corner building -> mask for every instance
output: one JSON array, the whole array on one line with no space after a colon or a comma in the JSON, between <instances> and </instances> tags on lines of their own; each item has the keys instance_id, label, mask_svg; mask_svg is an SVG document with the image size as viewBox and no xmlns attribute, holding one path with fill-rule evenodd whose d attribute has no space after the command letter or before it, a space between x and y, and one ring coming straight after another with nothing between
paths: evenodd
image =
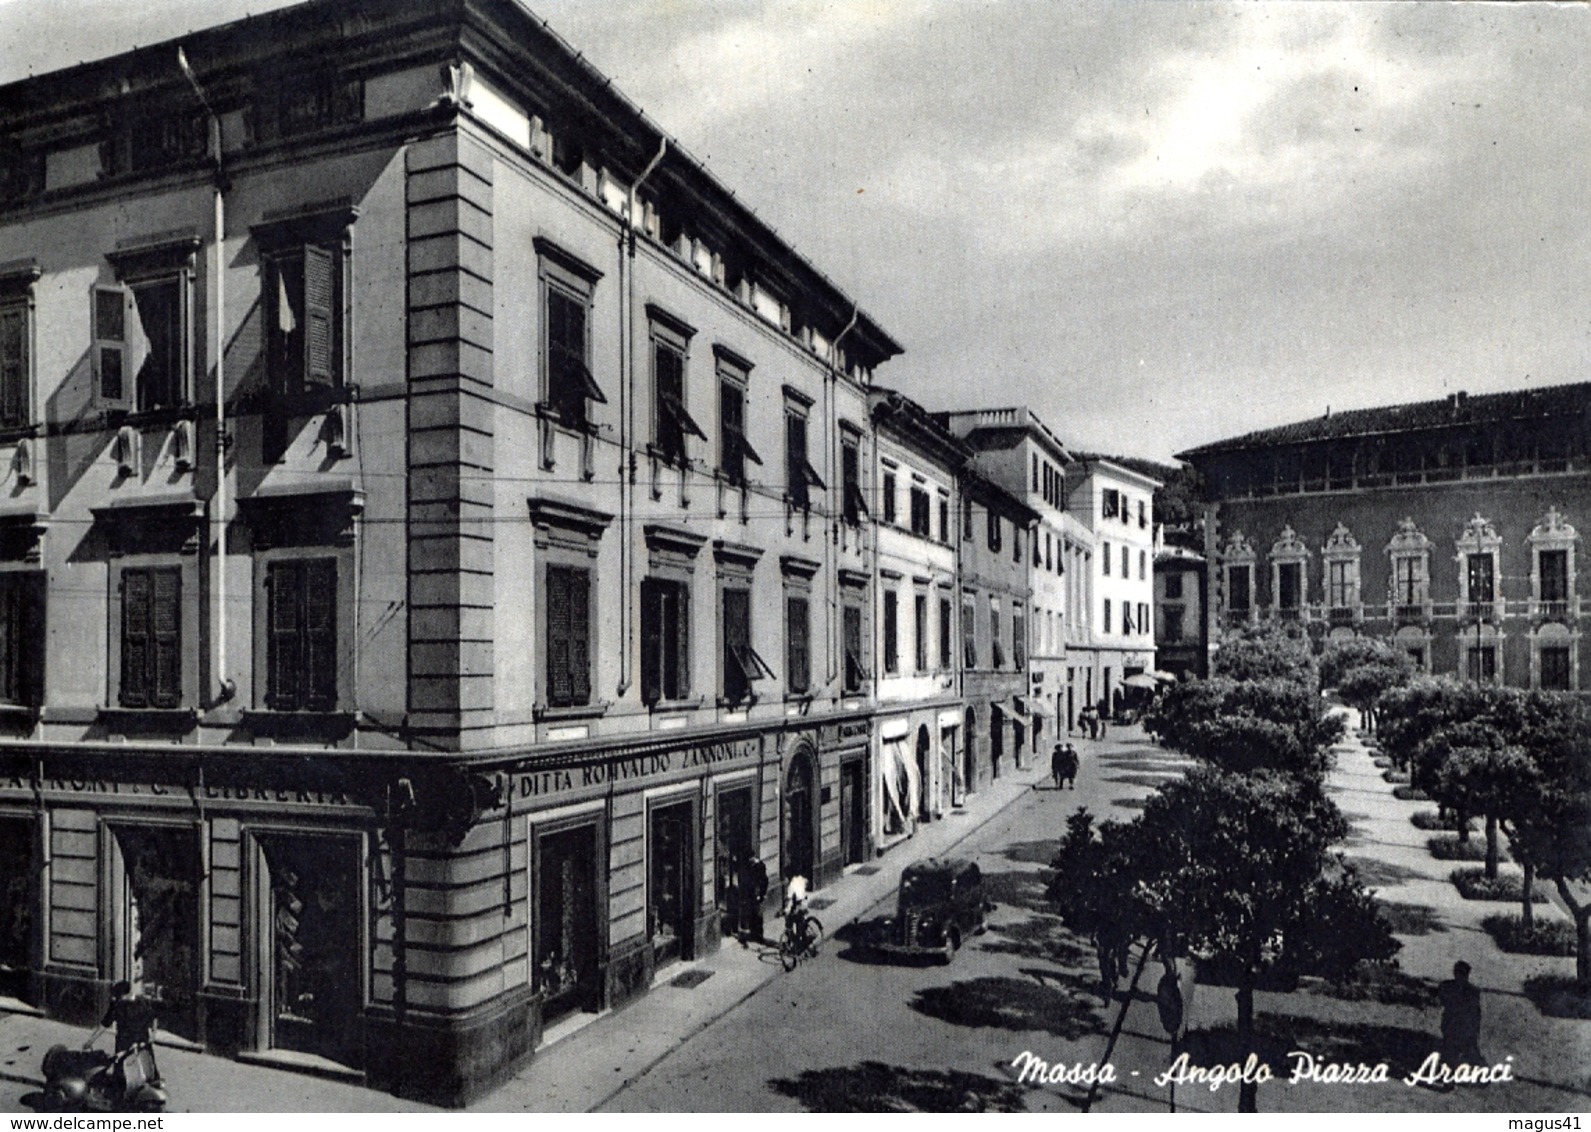
<instances>
[{"instance_id":1,"label":"corner building","mask_svg":"<svg viewBox=\"0 0 1591 1132\"><path fill-rule=\"evenodd\" d=\"M169 43L14 84L0 96L0 524L0 994L79 1023L99 1016L115 979L140 977L161 1002L162 1025L216 1053L331 1071L406 1095L459 1104L498 1081L554 1027L644 992L661 969L716 948L759 860L774 904L785 876L827 881L875 848L870 695L845 677L846 609L871 609L871 530L842 516L840 484L872 461L867 386L896 343L525 9L506 0L314 2L183 38L202 102Z\"/></svg>"}]
</instances>

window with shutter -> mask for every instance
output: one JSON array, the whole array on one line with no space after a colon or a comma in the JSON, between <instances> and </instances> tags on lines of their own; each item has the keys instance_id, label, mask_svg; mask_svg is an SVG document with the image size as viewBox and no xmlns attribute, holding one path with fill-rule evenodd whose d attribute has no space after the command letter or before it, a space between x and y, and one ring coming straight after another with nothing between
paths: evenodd
<instances>
[{"instance_id":1,"label":"window with shutter","mask_svg":"<svg viewBox=\"0 0 1591 1132\"><path fill-rule=\"evenodd\" d=\"M654 704L660 701L684 699L689 693L689 648L688 587L682 582L652 578L642 580L642 604L641 613L642 647L641 678L643 703Z\"/></svg>"},{"instance_id":2,"label":"window with shutter","mask_svg":"<svg viewBox=\"0 0 1591 1132\"><path fill-rule=\"evenodd\" d=\"M303 250L303 309L304 315L303 356L303 379L306 387L329 386L334 383L334 262L330 251L318 246L306 245Z\"/></svg>"},{"instance_id":3,"label":"window with shutter","mask_svg":"<svg viewBox=\"0 0 1591 1132\"><path fill-rule=\"evenodd\" d=\"M951 625L952 615L952 607L949 598L941 598L938 603L939 615L938 635L939 639L939 666L941 670L949 670L952 663Z\"/></svg>"},{"instance_id":4,"label":"window with shutter","mask_svg":"<svg viewBox=\"0 0 1591 1132\"><path fill-rule=\"evenodd\" d=\"M298 673L302 670L302 627L300 617L302 605L302 573L293 562L274 562L269 565L267 575L269 632L267 706L273 710L288 711L298 708L296 691Z\"/></svg>"},{"instance_id":5,"label":"window with shutter","mask_svg":"<svg viewBox=\"0 0 1591 1132\"><path fill-rule=\"evenodd\" d=\"M977 667L976 628L975 602L973 598L969 597L964 600L962 610L962 620L963 664L966 669L973 669Z\"/></svg>"},{"instance_id":6,"label":"window with shutter","mask_svg":"<svg viewBox=\"0 0 1591 1132\"><path fill-rule=\"evenodd\" d=\"M93 319L93 357L97 400L102 408L131 409L134 404L127 371L127 308L130 296L121 287L96 287L94 292Z\"/></svg>"},{"instance_id":7,"label":"window with shutter","mask_svg":"<svg viewBox=\"0 0 1591 1132\"><path fill-rule=\"evenodd\" d=\"M849 693L861 692L866 673L863 661L863 611L860 605L846 604L842 612L842 630L845 653L845 690Z\"/></svg>"},{"instance_id":8,"label":"window with shutter","mask_svg":"<svg viewBox=\"0 0 1591 1132\"><path fill-rule=\"evenodd\" d=\"M337 706L337 687L336 598L337 576L335 560L316 559L304 562L304 649L305 665L302 703L310 711L334 711Z\"/></svg>"},{"instance_id":9,"label":"window with shutter","mask_svg":"<svg viewBox=\"0 0 1591 1132\"><path fill-rule=\"evenodd\" d=\"M884 671L888 674L896 674L899 669L898 638L898 594L892 590L886 590L883 595L883 617Z\"/></svg>"},{"instance_id":10,"label":"window with shutter","mask_svg":"<svg viewBox=\"0 0 1591 1132\"><path fill-rule=\"evenodd\" d=\"M928 632L928 606L926 594L915 594L913 611L914 615L914 649L917 672L926 672L928 668L929 647Z\"/></svg>"},{"instance_id":11,"label":"window with shutter","mask_svg":"<svg viewBox=\"0 0 1591 1132\"><path fill-rule=\"evenodd\" d=\"M810 505L807 450L807 423L805 417L792 412L786 412L786 483L787 497L792 505L804 509Z\"/></svg>"},{"instance_id":12,"label":"window with shutter","mask_svg":"<svg viewBox=\"0 0 1591 1132\"><path fill-rule=\"evenodd\" d=\"M810 681L810 616L808 600L804 597L790 596L786 601L787 658L786 677L787 690L798 694L807 692Z\"/></svg>"},{"instance_id":13,"label":"window with shutter","mask_svg":"<svg viewBox=\"0 0 1591 1132\"><path fill-rule=\"evenodd\" d=\"M547 566L545 603L548 706L563 707L584 705L590 702L589 591L589 571L567 567Z\"/></svg>"},{"instance_id":14,"label":"window with shutter","mask_svg":"<svg viewBox=\"0 0 1591 1132\"><path fill-rule=\"evenodd\" d=\"M1004 666L1005 660L1001 629L1001 622L998 605L991 601L990 610L990 623L992 650L992 667L997 669Z\"/></svg>"},{"instance_id":15,"label":"window with shutter","mask_svg":"<svg viewBox=\"0 0 1591 1132\"><path fill-rule=\"evenodd\" d=\"M181 589L179 568L125 569L122 575L122 656L119 704L131 708L175 708L181 704Z\"/></svg>"},{"instance_id":16,"label":"window with shutter","mask_svg":"<svg viewBox=\"0 0 1591 1132\"><path fill-rule=\"evenodd\" d=\"M860 522L861 515L868 511L861 488L859 446L854 439L842 439L841 451L842 515L845 522L855 525Z\"/></svg>"},{"instance_id":17,"label":"window with shutter","mask_svg":"<svg viewBox=\"0 0 1591 1132\"><path fill-rule=\"evenodd\" d=\"M753 671L748 668L750 637L750 591L745 589L725 588L722 592L722 628L724 651L722 662L724 698L731 703L737 703L749 698Z\"/></svg>"},{"instance_id":18,"label":"window with shutter","mask_svg":"<svg viewBox=\"0 0 1591 1132\"><path fill-rule=\"evenodd\" d=\"M340 248L335 244L303 244L271 256L266 262L262 303L266 316L267 352L272 390L279 394L293 394L340 384L339 345L341 339Z\"/></svg>"},{"instance_id":19,"label":"window with shutter","mask_svg":"<svg viewBox=\"0 0 1591 1132\"><path fill-rule=\"evenodd\" d=\"M0 306L0 426L13 427L28 423L30 375L29 357L28 310L27 305L18 303Z\"/></svg>"},{"instance_id":20,"label":"window with shutter","mask_svg":"<svg viewBox=\"0 0 1591 1132\"><path fill-rule=\"evenodd\" d=\"M15 706L37 706L42 704L43 674L45 577L41 572L0 571L0 702Z\"/></svg>"}]
</instances>

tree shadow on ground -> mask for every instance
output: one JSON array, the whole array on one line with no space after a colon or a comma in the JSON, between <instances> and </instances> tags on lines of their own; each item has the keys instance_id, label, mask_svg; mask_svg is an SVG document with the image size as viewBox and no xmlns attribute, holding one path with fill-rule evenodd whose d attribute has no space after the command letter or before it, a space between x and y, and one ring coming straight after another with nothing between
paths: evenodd
<instances>
[{"instance_id":1,"label":"tree shadow on ground","mask_svg":"<svg viewBox=\"0 0 1591 1132\"><path fill-rule=\"evenodd\" d=\"M1346 859L1357 871L1360 879L1365 885L1373 887L1398 885L1411 880L1431 879L1424 874L1412 869L1392 863L1376 859L1350 856Z\"/></svg>"},{"instance_id":2,"label":"tree shadow on ground","mask_svg":"<svg viewBox=\"0 0 1591 1132\"><path fill-rule=\"evenodd\" d=\"M981 950L994 954L1012 955L1018 958L1052 962L1063 967L1086 967L1093 962L1093 950L1065 927L1061 918L1051 915L1034 915L1022 920L998 924L991 924L980 945Z\"/></svg>"},{"instance_id":3,"label":"tree shadow on ground","mask_svg":"<svg viewBox=\"0 0 1591 1132\"><path fill-rule=\"evenodd\" d=\"M1109 782L1143 786L1151 788L1158 788L1180 777L1180 772L1172 771L1162 774L1138 773L1105 776L1102 781Z\"/></svg>"},{"instance_id":4,"label":"tree shadow on ground","mask_svg":"<svg viewBox=\"0 0 1591 1132\"><path fill-rule=\"evenodd\" d=\"M1141 810L1145 808L1145 799L1136 797L1124 797L1111 800L1111 804L1126 809Z\"/></svg>"},{"instance_id":5,"label":"tree shadow on ground","mask_svg":"<svg viewBox=\"0 0 1591 1132\"><path fill-rule=\"evenodd\" d=\"M776 1093L795 1099L812 1112L946 1112L969 1111L1024 1112L1023 1087L989 1076L955 1070L928 1069L891 1065L871 1060L852 1066L803 1071L797 1078L771 1079L768 1084Z\"/></svg>"},{"instance_id":6,"label":"tree shadow on ground","mask_svg":"<svg viewBox=\"0 0 1591 1132\"><path fill-rule=\"evenodd\" d=\"M1294 1050L1308 1052L1317 1063L1387 1064L1390 1078L1404 1077L1413 1072L1437 1046L1437 1035L1407 1027L1322 1020L1300 1016L1263 1013L1256 1016L1253 1052L1284 1082L1295 1062L1287 1055ZM1189 1055L1190 1064L1204 1067L1227 1066L1244 1061L1250 1050L1232 1027L1223 1027L1211 1030L1194 1031L1186 1036L1182 1047Z\"/></svg>"},{"instance_id":7,"label":"tree shadow on ground","mask_svg":"<svg viewBox=\"0 0 1591 1132\"><path fill-rule=\"evenodd\" d=\"M883 933L883 918L868 920L848 923L836 931L831 938L843 948L835 953L837 958L847 962L871 966L891 965L894 961L893 957L879 950L875 945Z\"/></svg>"},{"instance_id":8,"label":"tree shadow on ground","mask_svg":"<svg viewBox=\"0 0 1591 1132\"><path fill-rule=\"evenodd\" d=\"M1409 975L1392 963L1366 963L1357 965L1349 977L1339 982L1310 978L1301 981L1301 989L1311 994L1347 1001L1358 1001L1423 1008L1436 1005L1436 983L1431 980Z\"/></svg>"},{"instance_id":9,"label":"tree shadow on ground","mask_svg":"<svg viewBox=\"0 0 1591 1132\"><path fill-rule=\"evenodd\" d=\"M1001 856L1014 863L1038 864L1048 867L1059 851L1060 839L1042 839L1038 840L1012 842L1001 851Z\"/></svg>"},{"instance_id":10,"label":"tree shadow on ground","mask_svg":"<svg viewBox=\"0 0 1591 1132\"><path fill-rule=\"evenodd\" d=\"M1016 908L1031 912L1048 912L1051 905L1046 895L1048 876L1045 872L1033 870L1008 870L982 873L984 897L998 905Z\"/></svg>"},{"instance_id":11,"label":"tree shadow on ground","mask_svg":"<svg viewBox=\"0 0 1591 1132\"><path fill-rule=\"evenodd\" d=\"M1106 1027L1097 1011L1097 999L1086 976L1058 972L1052 976L1053 985L1036 985L1033 981L1002 976L986 976L918 990L909 1006L918 1013L958 1026L1045 1032L1070 1041L1088 1034L1102 1034Z\"/></svg>"},{"instance_id":12,"label":"tree shadow on ground","mask_svg":"<svg viewBox=\"0 0 1591 1132\"><path fill-rule=\"evenodd\" d=\"M1378 911L1394 933L1412 936L1420 936L1448 930L1445 922L1437 913L1435 907L1427 905L1383 900L1378 902Z\"/></svg>"},{"instance_id":13,"label":"tree shadow on ground","mask_svg":"<svg viewBox=\"0 0 1591 1132\"><path fill-rule=\"evenodd\" d=\"M1524 994L1542 1014L1549 1017L1585 1020L1591 1020L1591 992L1578 989L1574 977L1548 974L1531 976L1524 981L1522 988Z\"/></svg>"},{"instance_id":14,"label":"tree shadow on ground","mask_svg":"<svg viewBox=\"0 0 1591 1132\"><path fill-rule=\"evenodd\" d=\"M1164 759L1147 759L1140 756L1116 756L1104 755L1097 760L1113 771L1127 771L1179 773L1186 769L1187 763L1175 756L1169 756Z\"/></svg>"}]
</instances>

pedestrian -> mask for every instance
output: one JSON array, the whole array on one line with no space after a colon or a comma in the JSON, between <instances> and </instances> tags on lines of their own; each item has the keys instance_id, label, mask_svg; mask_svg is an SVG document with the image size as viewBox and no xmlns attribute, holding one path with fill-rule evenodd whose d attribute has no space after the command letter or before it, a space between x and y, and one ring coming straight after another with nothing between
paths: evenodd
<instances>
[{"instance_id":1,"label":"pedestrian","mask_svg":"<svg viewBox=\"0 0 1591 1132\"><path fill-rule=\"evenodd\" d=\"M1065 776L1064 767L1065 743L1058 741L1053 745L1051 761L1051 775L1054 788L1058 790L1062 789L1062 782Z\"/></svg>"},{"instance_id":2,"label":"pedestrian","mask_svg":"<svg viewBox=\"0 0 1591 1132\"><path fill-rule=\"evenodd\" d=\"M1098 721L1092 704L1084 706L1079 715L1079 726L1087 734L1090 739L1098 739Z\"/></svg>"},{"instance_id":3,"label":"pedestrian","mask_svg":"<svg viewBox=\"0 0 1591 1132\"><path fill-rule=\"evenodd\" d=\"M751 852L741 859L742 868L739 880L742 936L754 942L764 943L763 911L768 889L767 867L758 854Z\"/></svg>"},{"instance_id":4,"label":"pedestrian","mask_svg":"<svg viewBox=\"0 0 1591 1132\"><path fill-rule=\"evenodd\" d=\"M1105 739L1107 732L1107 720L1110 708L1108 699L1101 699L1097 712L1098 724L1098 739Z\"/></svg>"},{"instance_id":5,"label":"pedestrian","mask_svg":"<svg viewBox=\"0 0 1591 1132\"><path fill-rule=\"evenodd\" d=\"M1466 1065L1481 1066L1487 1062L1477 1046L1481 1023L1481 1005L1480 990L1469 981L1471 966L1462 959L1454 964L1453 978L1440 984L1436 995L1442 1008L1440 1058L1448 1066Z\"/></svg>"},{"instance_id":6,"label":"pedestrian","mask_svg":"<svg viewBox=\"0 0 1591 1132\"><path fill-rule=\"evenodd\" d=\"M1062 752L1062 776L1066 780L1067 788L1075 790L1075 780L1080 767L1079 755L1074 745L1067 741Z\"/></svg>"},{"instance_id":7,"label":"pedestrian","mask_svg":"<svg viewBox=\"0 0 1591 1132\"><path fill-rule=\"evenodd\" d=\"M104 1030L115 1027L115 1070L125 1089L126 1080L125 1062L131 1057L138 1057L144 1080L159 1081L159 1071L154 1059L152 1036L158 1026L153 1002L142 995L142 981L130 982L124 980L112 985L112 1003L85 1048L93 1043Z\"/></svg>"}]
</instances>

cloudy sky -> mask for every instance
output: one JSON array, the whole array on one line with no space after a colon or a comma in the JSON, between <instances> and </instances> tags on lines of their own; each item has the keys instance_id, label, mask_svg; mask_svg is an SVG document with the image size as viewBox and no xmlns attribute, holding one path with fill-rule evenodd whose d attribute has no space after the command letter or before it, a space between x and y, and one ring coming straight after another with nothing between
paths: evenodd
<instances>
[{"instance_id":1,"label":"cloudy sky","mask_svg":"<svg viewBox=\"0 0 1591 1132\"><path fill-rule=\"evenodd\" d=\"M1163 458L1195 444L1344 407L1591 379L1591 82L1591 6L1542 4L1074 3L1034 0L533 0L529 5L871 313L908 349L877 376L931 406L1027 401L1075 446ZM0 0L0 82L278 6L267 0Z\"/></svg>"}]
</instances>

